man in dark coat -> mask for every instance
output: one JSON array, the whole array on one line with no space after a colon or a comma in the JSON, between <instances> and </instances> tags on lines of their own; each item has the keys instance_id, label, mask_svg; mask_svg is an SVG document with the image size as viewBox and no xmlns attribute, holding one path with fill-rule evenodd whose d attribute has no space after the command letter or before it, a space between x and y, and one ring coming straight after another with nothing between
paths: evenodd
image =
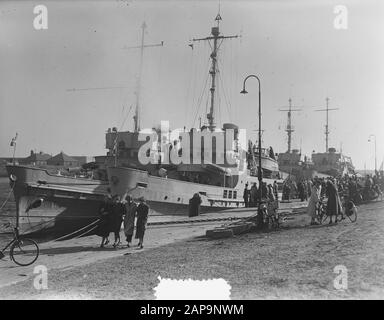
<instances>
[{"instance_id":1,"label":"man in dark coat","mask_svg":"<svg viewBox=\"0 0 384 320\"><path fill-rule=\"evenodd\" d=\"M120 202L118 197L116 196L114 197L112 214L110 228L111 226L111 231L114 233L115 239L113 246L116 247L121 243L120 236L120 232L124 214L125 214L125 205L121 202Z\"/></svg>"},{"instance_id":2,"label":"man in dark coat","mask_svg":"<svg viewBox=\"0 0 384 320\"><path fill-rule=\"evenodd\" d=\"M137 213L136 227L136 231L135 238L140 240L139 241L138 246L141 250L143 247L143 241L147 222L149 210L149 206L145 203L145 201L144 197L140 197L139 200L139 204L136 211Z\"/></svg>"},{"instance_id":3,"label":"man in dark coat","mask_svg":"<svg viewBox=\"0 0 384 320\"><path fill-rule=\"evenodd\" d=\"M243 194L243 196L245 207L249 207L250 194L250 190L248 188L248 183L246 183L245 186Z\"/></svg>"},{"instance_id":4,"label":"man in dark coat","mask_svg":"<svg viewBox=\"0 0 384 320\"><path fill-rule=\"evenodd\" d=\"M113 210L113 206L112 199L110 195L109 195L105 197L104 202L101 206L99 210L99 214L100 216L97 229L96 228L95 234L101 237L102 237L102 239L100 247L103 247L109 243L109 239L111 219Z\"/></svg>"},{"instance_id":5,"label":"man in dark coat","mask_svg":"<svg viewBox=\"0 0 384 320\"><path fill-rule=\"evenodd\" d=\"M330 218L330 225L332 222L332 217L335 216L335 223L337 223L337 217L340 213L342 216L342 220L343 218L341 207L341 203L337 189L334 183L330 180L328 180L326 184L326 195L328 199L327 204L327 214Z\"/></svg>"},{"instance_id":6,"label":"man in dark coat","mask_svg":"<svg viewBox=\"0 0 384 320\"><path fill-rule=\"evenodd\" d=\"M273 186L273 191L277 207L279 206L279 201L278 190L278 186L277 181L274 181Z\"/></svg>"},{"instance_id":7,"label":"man in dark coat","mask_svg":"<svg viewBox=\"0 0 384 320\"><path fill-rule=\"evenodd\" d=\"M258 200L258 189L256 183L253 183L250 190L250 207L256 207Z\"/></svg>"},{"instance_id":8,"label":"man in dark coat","mask_svg":"<svg viewBox=\"0 0 384 320\"><path fill-rule=\"evenodd\" d=\"M305 199L305 186L303 182L304 181L300 181L297 185L299 196L299 197L302 203Z\"/></svg>"},{"instance_id":9,"label":"man in dark coat","mask_svg":"<svg viewBox=\"0 0 384 320\"><path fill-rule=\"evenodd\" d=\"M200 212L200 206L202 201L200 195L197 193L195 193L191 199L189 201L189 217L191 217L198 216Z\"/></svg>"},{"instance_id":10,"label":"man in dark coat","mask_svg":"<svg viewBox=\"0 0 384 320\"><path fill-rule=\"evenodd\" d=\"M283 186L283 200L287 200L290 201L291 190L290 186L288 182L285 182Z\"/></svg>"},{"instance_id":11,"label":"man in dark coat","mask_svg":"<svg viewBox=\"0 0 384 320\"><path fill-rule=\"evenodd\" d=\"M127 195L124 203L125 207L124 226L124 233L126 237L127 245L129 247L132 240L132 238L134 231L135 218L136 216L137 205L133 200L131 196Z\"/></svg>"}]
</instances>

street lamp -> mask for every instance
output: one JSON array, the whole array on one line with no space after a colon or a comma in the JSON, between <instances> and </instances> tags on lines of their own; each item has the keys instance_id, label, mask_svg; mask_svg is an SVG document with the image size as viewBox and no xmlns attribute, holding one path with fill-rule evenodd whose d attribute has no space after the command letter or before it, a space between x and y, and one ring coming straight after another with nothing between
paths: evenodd
<instances>
[{"instance_id":1,"label":"street lamp","mask_svg":"<svg viewBox=\"0 0 384 320\"><path fill-rule=\"evenodd\" d=\"M258 214L259 220L259 224L261 228L263 225L263 214L261 209L262 191L262 178L261 157L261 87L260 80L257 76L252 74L253 75L249 75L244 79L243 86L243 90L239 93L243 94L247 94L248 93L245 88L246 81L250 78L252 77L257 79L258 83L258 90L259 88L258 95L258 109L259 121L258 140L258 150L259 156L258 167L258 171L259 193Z\"/></svg>"},{"instance_id":2,"label":"street lamp","mask_svg":"<svg viewBox=\"0 0 384 320\"><path fill-rule=\"evenodd\" d=\"M371 142L371 137L374 137L374 141L375 153L375 174L376 176L377 168L377 164L376 149L376 135L372 134L371 134L368 139L368 142Z\"/></svg>"}]
</instances>

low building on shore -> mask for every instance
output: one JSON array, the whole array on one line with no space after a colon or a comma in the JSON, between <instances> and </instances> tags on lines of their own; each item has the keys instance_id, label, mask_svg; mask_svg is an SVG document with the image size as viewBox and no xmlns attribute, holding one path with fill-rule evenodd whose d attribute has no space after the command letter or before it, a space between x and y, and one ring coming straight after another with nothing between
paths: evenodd
<instances>
[{"instance_id":1,"label":"low building on shore","mask_svg":"<svg viewBox=\"0 0 384 320\"><path fill-rule=\"evenodd\" d=\"M20 159L19 162L21 164L25 164L39 166L43 166L47 165L47 161L52 157L50 154L45 153L41 151L37 153L32 150L31 150L30 154L28 157Z\"/></svg>"},{"instance_id":2,"label":"low building on shore","mask_svg":"<svg viewBox=\"0 0 384 320\"><path fill-rule=\"evenodd\" d=\"M66 167L64 168L73 167L78 167L79 165L79 161L76 159L67 155L63 152L60 152L60 153L54 156L49 158L47 161L47 165L53 166Z\"/></svg>"}]
</instances>

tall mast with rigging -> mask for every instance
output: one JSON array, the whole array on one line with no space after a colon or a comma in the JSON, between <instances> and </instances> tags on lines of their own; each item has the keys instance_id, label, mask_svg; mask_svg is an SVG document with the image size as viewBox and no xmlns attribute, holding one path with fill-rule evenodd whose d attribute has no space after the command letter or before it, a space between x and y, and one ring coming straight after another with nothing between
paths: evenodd
<instances>
[{"instance_id":1,"label":"tall mast with rigging","mask_svg":"<svg viewBox=\"0 0 384 320\"><path fill-rule=\"evenodd\" d=\"M202 38L193 39L193 41L208 41L212 40L213 42L212 51L210 56L211 60L211 68L209 72L211 76L210 101L210 109L207 115L208 122L210 131L211 130L212 132L215 128L214 112L215 110L215 101L216 79L216 75L218 71L217 66L218 51L220 47L222 42L226 39L235 38L239 37L238 35L230 36L220 36L219 24L222 19L219 12L215 19L217 25L211 29L211 36L206 37Z\"/></svg>"},{"instance_id":2,"label":"tall mast with rigging","mask_svg":"<svg viewBox=\"0 0 384 320\"><path fill-rule=\"evenodd\" d=\"M287 152L289 153L291 152L292 140L292 133L294 132L294 128L292 125L292 112L299 111L303 110L301 109L292 109L292 100L293 99L289 98L289 104L288 109L279 109L279 111L288 111L288 118L286 130L288 137L288 148Z\"/></svg>"},{"instance_id":3,"label":"tall mast with rigging","mask_svg":"<svg viewBox=\"0 0 384 320\"><path fill-rule=\"evenodd\" d=\"M154 47L163 46L164 42L162 41L158 44L150 44L146 45L145 42L145 31L147 27L146 23L144 21L141 27L142 28L141 41L141 45L139 46L131 47L127 47L124 49L134 49L139 48L140 50L139 75L138 73L137 83L136 86L137 86L136 91L136 105L134 119L134 131L136 132L140 131L140 103L141 85L142 73L143 65L144 53L144 49L150 47Z\"/></svg>"},{"instance_id":4,"label":"tall mast with rigging","mask_svg":"<svg viewBox=\"0 0 384 320\"><path fill-rule=\"evenodd\" d=\"M325 111L326 113L326 119L325 132L326 152L330 151L329 150L328 144L329 140L329 135L330 131L329 130L329 111L338 110L338 108L329 108L329 100L330 100L327 96L326 101L326 108L324 109L314 110L317 111Z\"/></svg>"}]
</instances>

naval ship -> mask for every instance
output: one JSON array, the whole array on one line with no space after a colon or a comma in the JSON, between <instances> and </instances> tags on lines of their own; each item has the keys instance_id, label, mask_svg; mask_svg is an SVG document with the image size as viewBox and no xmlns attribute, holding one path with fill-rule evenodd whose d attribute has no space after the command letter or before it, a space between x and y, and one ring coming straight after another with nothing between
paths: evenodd
<instances>
[{"instance_id":1,"label":"naval ship","mask_svg":"<svg viewBox=\"0 0 384 320\"><path fill-rule=\"evenodd\" d=\"M295 130L294 126L292 124L292 113L297 111L301 111L303 109L298 109L297 107L292 105L292 100L293 99L289 98L288 103L289 103L287 109L280 109L279 111L287 112L287 124L285 130L287 134L287 151L282 153L278 153L278 161L279 169L283 172L289 174L290 178L298 181L302 179L312 179L319 173L315 170L314 165L310 158L302 154L301 150L297 149L292 149L292 135Z\"/></svg>"},{"instance_id":2,"label":"naval ship","mask_svg":"<svg viewBox=\"0 0 384 320\"><path fill-rule=\"evenodd\" d=\"M330 99L326 97L326 108L314 111L326 111L325 138L325 152L313 152L310 158L306 156L302 157L301 151L297 149L291 150L292 133L294 132L294 128L292 125L292 112L302 110L300 109L292 109L292 100L289 98L289 105L288 109L279 111L288 111L288 118L286 130L288 137L288 150L284 153L280 153L278 156L279 169L284 172L286 172L298 179L310 179L316 176L326 177L327 176L332 176L334 177L347 174L354 174L354 167L351 158L343 154L341 150L338 153L334 147L328 148L330 131L329 128L329 111L336 110L338 108L329 108L329 103Z\"/></svg>"},{"instance_id":3,"label":"naval ship","mask_svg":"<svg viewBox=\"0 0 384 320\"><path fill-rule=\"evenodd\" d=\"M262 148L262 154L257 153L257 148L247 148L247 144L240 141L239 136L240 131L237 125L230 123L224 123L221 128L217 128L215 122L216 92L216 77L219 71L217 63L219 48L223 40L238 36L224 36L220 34L220 25L221 17L219 13L215 19L216 24L211 30L211 36L192 40L197 41L209 41L212 49L210 56L211 62L209 73L211 79L209 112L206 117L208 124L199 128L191 129L182 139L180 135L166 146L166 154L183 140L187 139L189 148L182 148L177 150L177 155L187 157L187 162L175 165L169 164L169 158L165 159L166 164L162 162L154 163L150 167L142 168L136 161L136 165L131 164L107 167L111 193L124 197L129 194L135 198L144 197L149 205L152 213L163 214L187 214L189 201L195 193L201 197L201 213L209 212L244 206L243 195L244 189L253 184L258 185L257 169L258 157L261 157L262 163L263 179L265 183L272 184L277 179L281 185L277 161L272 153ZM233 148L228 148L227 140L224 143L224 154L232 153L237 163L217 163L220 151L212 149L212 156L207 160L204 150L205 146L201 147L200 138L196 133L212 135L220 133L227 139L233 139ZM118 148L123 153L137 156L139 148L144 146L131 145L138 140L133 138L135 133L121 133L115 132L115 136L121 135L118 139ZM202 159L198 159L198 164L191 160L194 153L202 155ZM153 151L148 148L144 150L148 155ZM110 141L116 141L115 137L111 137ZM163 140L159 135L158 140Z\"/></svg>"},{"instance_id":4,"label":"naval ship","mask_svg":"<svg viewBox=\"0 0 384 320\"><path fill-rule=\"evenodd\" d=\"M319 172L327 175L335 177L343 175L350 175L355 173L355 168L352 162L351 158L343 154L340 147L340 152L337 152L335 148L329 146L329 136L330 132L329 127L329 111L338 110L338 108L329 108L330 99L327 96L326 101L326 109L315 110L318 111L326 111L325 137L325 152L312 152L312 160L314 164L314 168Z\"/></svg>"}]
</instances>

